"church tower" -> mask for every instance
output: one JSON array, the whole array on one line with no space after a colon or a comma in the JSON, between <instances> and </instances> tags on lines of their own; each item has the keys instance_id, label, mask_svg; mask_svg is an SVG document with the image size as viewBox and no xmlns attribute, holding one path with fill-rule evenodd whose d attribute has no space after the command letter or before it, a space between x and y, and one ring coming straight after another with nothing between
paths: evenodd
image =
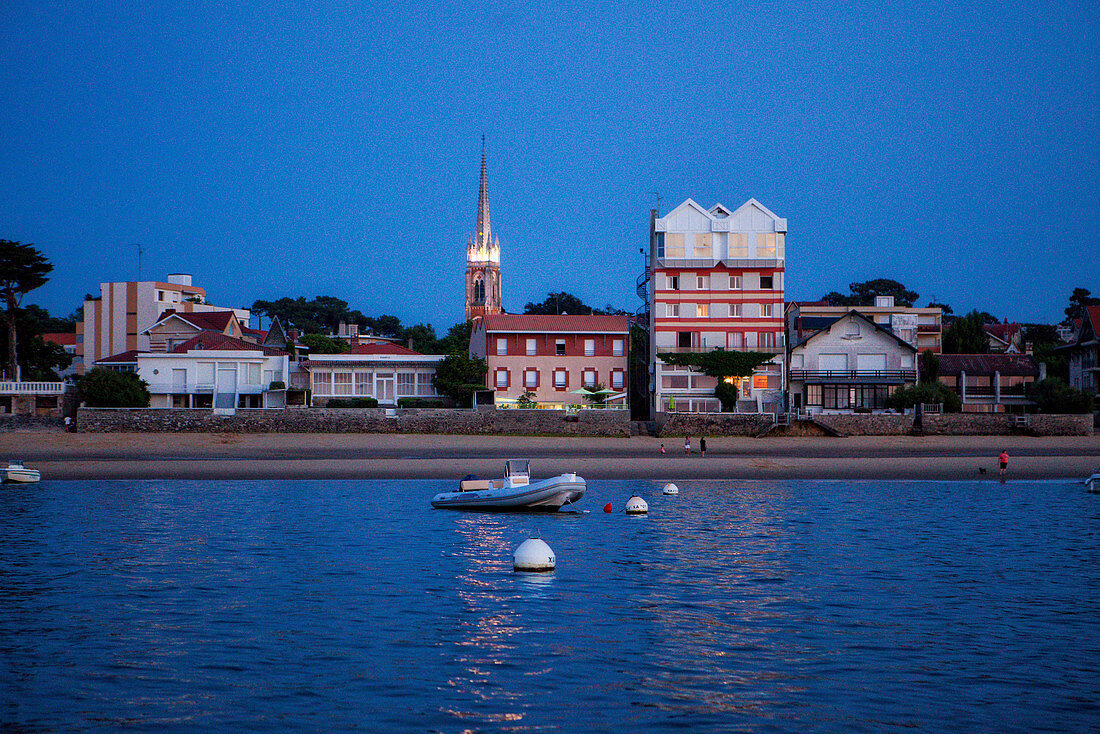
<instances>
[{"instance_id":1,"label":"church tower","mask_svg":"<svg viewBox=\"0 0 1100 734\"><path fill-rule=\"evenodd\" d=\"M483 135L483 140L476 234L467 244L466 287L466 319L470 320L479 316L501 313L500 262L500 251L499 240L493 240L491 229L488 198L486 156Z\"/></svg>"}]
</instances>

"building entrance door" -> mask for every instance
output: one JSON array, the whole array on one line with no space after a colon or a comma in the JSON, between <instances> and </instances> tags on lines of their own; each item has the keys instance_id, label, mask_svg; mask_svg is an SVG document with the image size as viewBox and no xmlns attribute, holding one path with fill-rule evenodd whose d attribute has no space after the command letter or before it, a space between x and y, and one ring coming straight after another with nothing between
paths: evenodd
<instances>
[{"instance_id":1,"label":"building entrance door","mask_svg":"<svg viewBox=\"0 0 1100 734\"><path fill-rule=\"evenodd\" d=\"M390 404L394 403L395 386L395 376L392 374L380 374L376 376L375 391L375 396L380 404Z\"/></svg>"},{"instance_id":2,"label":"building entrance door","mask_svg":"<svg viewBox=\"0 0 1100 734\"><path fill-rule=\"evenodd\" d=\"M215 409L226 410L234 410L236 406L237 371L235 366L231 367L223 367L219 366L217 370L217 377L214 404Z\"/></svg>"}]
</instances>

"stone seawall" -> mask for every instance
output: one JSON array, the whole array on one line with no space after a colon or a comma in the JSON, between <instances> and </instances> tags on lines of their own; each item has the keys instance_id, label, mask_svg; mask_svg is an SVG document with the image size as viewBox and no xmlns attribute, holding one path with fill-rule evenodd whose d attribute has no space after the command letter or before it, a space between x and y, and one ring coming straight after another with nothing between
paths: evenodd
<instances>
[{"instance_id":1,"label":"stone seawall","mask_svg":"<svg viewBox=\"0 0 1100 734\"><path fill-rule=\"evenodd\" d=\"M957 414L923 415L923 434L928 435L999 435L1028 434L1041 436L1093 435L1093 419L1091 415L1029 415L1027 427L1018 427L1012 414L955 413ZM772 426L772 417L767 414L689 414L673 413L658 421L658 436L760 436ZM875 436L908 435L912 433L914 416L899 414L816 414L813 421L843 436ZM809 429L809 421L792 421L790 428L766 435L819 435L822 431Z\"/></svg>"},{"instance_id":2,"label":"stone seawall","mask_svg":"<svg viewBox=\"0 0 1100 734\"><path fill-rule=\"evenodd\" d=\"M64 426L63 418L59 416L52 416L0 414L0 431L27 431L44 430L48 431L63 430Z\"/></svg>"},{"instance_id":3,"label":"stone seawall","mask_svg":"<svg viewBox=\"0 0 1100 734\"><path fill-rule=\"evenodd\" d=\"M78 423L81 433L143 432L284 433L383 433L485 435L612 436L630 436L630 425L628 411L583 410L573 415L551 410L517 410L483 411L437 409L403 409L390 416L383 409L356 409L298 408L277 411L240 409L232 416L214 416L209 410L147 409L84 409L79 412Z\"/></svg>"},{"instance_id":4,"label":"stone seawall","mask_svg":"<svg viewBox=\"0 0 1100 734\"><path fill-rule=\"evenodd\" d=\"M666 415L663 421L658 421L658 437L711 436L740 436L755 437L767 430L774 422L771 414L730 414L708 413L700 414L675 413Z\"/></svg>"}]
</instances>

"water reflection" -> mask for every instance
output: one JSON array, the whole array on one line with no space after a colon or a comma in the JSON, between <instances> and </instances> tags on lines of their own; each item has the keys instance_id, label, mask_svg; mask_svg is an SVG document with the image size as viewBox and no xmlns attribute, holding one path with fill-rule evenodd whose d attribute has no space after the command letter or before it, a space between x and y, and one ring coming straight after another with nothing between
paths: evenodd
<instances>
[{"instance_id":1,"label":"water reflection","mask_svg":"<svg viewBox=\"0 0 1100 734\"><path fill-rule=\"evenodd\" d=\"M507 516L489 513L461 513L455 518L456 554L461 558L457 579L457 595L462 604L454 647L454 660L460 670L446 681L458 701L481 704L467 709L443 709L447 714L461 720L472 719L485 723L512 722L524 718L519 703L524 695L497 680L495 673L500 667L509 665L517 644L513 638L523 632L511 603L516 594L504 580L506 574L511 572L510 546L514 542L514 532Z\"/></svg>"}]
</instances>

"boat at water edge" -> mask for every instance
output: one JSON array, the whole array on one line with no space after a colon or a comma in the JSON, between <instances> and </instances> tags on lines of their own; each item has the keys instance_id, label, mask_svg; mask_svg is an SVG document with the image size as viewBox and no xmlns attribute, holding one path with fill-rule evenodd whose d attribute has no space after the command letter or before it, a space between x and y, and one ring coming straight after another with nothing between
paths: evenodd
<instances>
[{"instance_id":1,"label":"boat at water edge","mask_svg":"<svg viewBox=\"0 0 1100 734\"><path fill-rule=\"evenodd\" d=\"M574 473L569 473L534 482L530 478L530 461L525 459L511 459L506 461L504 478L499 480L484 480L469 476L459 482L459 490L437 493L430 502L436 508L496 511L557 511L567 503L572 503L582 498L586 490L586 481Z\"/></svg>"},{"instance_id":2,"label":"boat at water edge","mask_svg":"<svg viewBox=\"0 0 1100 734\"><path fill-rule=\"evenodd\" d=\"M3 470L2 479L3 483L34 483L40 481L40 474L39 470L26 468L21 461L10 461L8 466Z\"/></svg>"}]
</instances>

